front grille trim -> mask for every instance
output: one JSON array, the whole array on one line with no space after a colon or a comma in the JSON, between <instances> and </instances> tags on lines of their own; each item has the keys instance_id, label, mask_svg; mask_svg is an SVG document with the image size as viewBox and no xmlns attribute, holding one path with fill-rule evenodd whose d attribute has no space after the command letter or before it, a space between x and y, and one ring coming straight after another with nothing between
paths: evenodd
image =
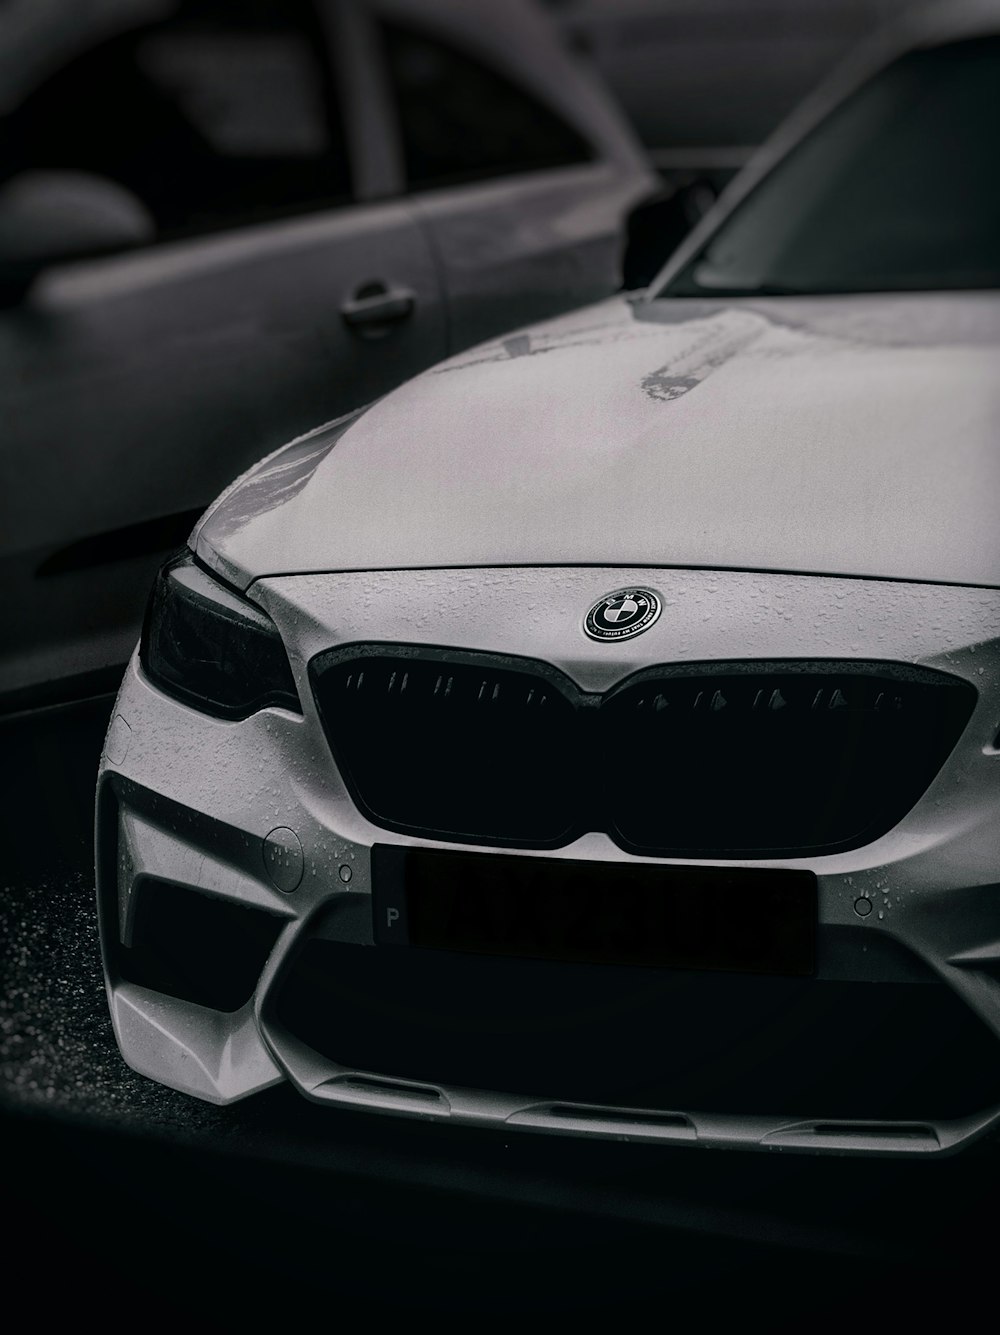
<instances>
[{"instance_id":1,"label":"front grille trim","mask_svg":"<svg viewBox=\"0 0 1000 1335\"><path fill-rule=\"evenodd\" d=\"M978 694L971 682L936 669L884 660L803 659L717 660L653 665L631 673L603 692L587 692L560 669L538 659L466 649L382 642L356 642L319 653L307 664L314 698L335 763L355 804L372 825L406 835L454 843L503 848L558 849L593 831L605 833L620 849L635 856L721 859L813 856L842 852L870 843L898 824L924 794L955 747L972 714ZM765 681L763 709L781 684L807 684L819 710L847 707L855 716L871 715L901 699L913 726L930 721L934 732L920 771L907 777L867 820L835 838L782 840L767 842L697 840L664 842L638 837L613 816L612 777L594 763L593 751L600 748L602 720L627 707L629 696L657 683L684 691L693 682L702 684L701 710L711 710L722 685L732 681L747 701L745 682ZM337 721L332 686L336 672L351 664L387 665L391 661L407 665L457 669L538 681L560 708L568 707L573 713L571 753L563 763L568 789L575 793L572 816L547 832L513 833L405 818L380 808L355 773L356 766ZM863 689L869 702L863 709L849 703ZM588 773L589 789L579 778L581 767Z\"/></svg>"}]
</instances>

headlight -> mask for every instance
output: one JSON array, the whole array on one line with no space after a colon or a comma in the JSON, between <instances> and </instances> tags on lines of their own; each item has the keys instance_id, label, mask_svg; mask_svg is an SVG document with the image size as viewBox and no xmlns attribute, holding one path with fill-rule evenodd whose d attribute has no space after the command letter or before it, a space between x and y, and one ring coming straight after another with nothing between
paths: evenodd
<instances>
[{"instance_id":1,"label":"headlight","mask_svg":"<svg viewBox=\"0 0 1000 1335\"><path fill-rule=\"evenodd\" d=\"M147 609L140 646L140 660L147 677L165 693L206 712L228 719L245 718L262 707L277 705L302 712L285 649L275 625L262 610L212 578L186 554L167 563L158 573Z\"/></svg>"}]
</instances>

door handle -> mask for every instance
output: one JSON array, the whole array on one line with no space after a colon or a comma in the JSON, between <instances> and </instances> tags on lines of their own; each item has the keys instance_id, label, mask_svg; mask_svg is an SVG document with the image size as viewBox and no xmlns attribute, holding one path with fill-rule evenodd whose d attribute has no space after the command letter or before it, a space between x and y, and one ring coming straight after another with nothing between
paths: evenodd
<instances>
[{"instance_id":1,"label":"door handle","mask_svg":"<svg viewBox=\"0 0 1000 1335\"><path fill-rule=\"evenodd\" d=\"M388 331L387 326L411 317L416 305L416 294L406 287L389 286L381 282L370 282L359 287L352 296L342 303L340 310L343 319L348 326L369 334Z\"/></svg>"}]
</instances>

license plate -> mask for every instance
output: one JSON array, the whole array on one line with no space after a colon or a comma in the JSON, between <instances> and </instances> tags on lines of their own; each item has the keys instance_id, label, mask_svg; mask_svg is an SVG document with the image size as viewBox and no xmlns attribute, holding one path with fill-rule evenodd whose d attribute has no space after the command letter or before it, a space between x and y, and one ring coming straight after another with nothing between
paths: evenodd
<instances>
[{"instance_id":1,"label":"license plate","mask_svg":"<svg viewBox=\"0 0 1000 1335\"><path fill-rule=\"evenodd\" d=\"M374 932L376 944L564 962L807 976L815 972L817 894L816 877L808 871L641 864L440 851L377 844L373 851Z\"/></svg>"}]
</instances>

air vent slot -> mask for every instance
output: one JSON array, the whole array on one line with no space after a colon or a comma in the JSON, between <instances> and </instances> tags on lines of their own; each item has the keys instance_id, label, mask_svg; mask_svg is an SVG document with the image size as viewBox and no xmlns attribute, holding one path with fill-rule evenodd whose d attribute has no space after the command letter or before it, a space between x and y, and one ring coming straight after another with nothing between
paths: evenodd
<instances>
[{"instance_id":1,"label":"air vent slot","mask_svg":"<svg viewBox=\"0 0 1000 1335\"><path fill-rule=\"evenodd\" d=\"M898 1124L876 1122L867 1124L861 1123L817 1123L811 1127L812 1134L827 1139L852 1139L859 1138L903 1140L908 1139L921 1141L930 1139L937 1141L935 1133L928 1127L906 1123Z\"/></svg>"},{"instance_id":2,"label":"air vent slot","mask_svg":"<svg viewBox=\"0 0 1000 1335\"><path fill-rule=\"evenodd\" d=\"M694 1128L689 1118L682 1114L626 1111L607 1107L588 1108L577 1105L552 1105L545 1110L546 1116L559 1121L577 1121L590 1125L600 1123L612 1123L616 1126L632 1126L693 1133Z\"/></svg>"},{"instance_id":3,"label":"air vent slot","mask_svg":"<svg viewBox=\"0 0 1000 1335\"><path fill-rule=\"evenodd\" d=\"M353 1076L339 1077L325 1083L329 1087L382 1100L417 1102L427 1104L443 1104L445 1101L437 1090L430 1087L413 1085L376 1078Z\"/></svg>"},{"instance_id":4,"label":"air vent slot","mask_svg":"<svg viewBox=\"0 0 1000 1335\"><path fill-rule=\"evenodd\" d=\"M880 1151L937 1151L941 1146L940 1138L932 1126L926 1125L877 1121L873 1122L831 1122L803 1123L782 1128L765 1136L763 1143L812 1150L825 1145L843 1152L854 1150Z\"/></svg>"}]
</instances>

